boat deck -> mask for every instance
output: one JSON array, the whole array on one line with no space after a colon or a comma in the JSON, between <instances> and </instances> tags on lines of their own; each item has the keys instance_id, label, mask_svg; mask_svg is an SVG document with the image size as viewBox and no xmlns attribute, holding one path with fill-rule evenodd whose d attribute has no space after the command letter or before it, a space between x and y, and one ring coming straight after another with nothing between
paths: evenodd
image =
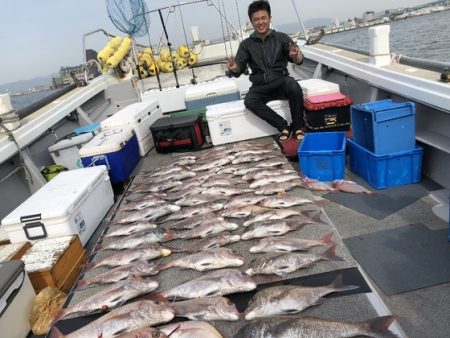
<instances>
[{"instance_id":1,"label":"boat deck","mask_svg":"<svg viewBox=\"0 0 450 338\"><path fill-rule=\"evenodd\" d=\"M420 222L433 229L442 229L448 226L445 222L435 216L431 209L437 202L428 195L386 218L378 220L323 198L323 193L311 192L302 188L297 188L288 193L319 201L318 205L297 207L292 208L299 210L317 209L322 211L321 219L327 224L307 225L290 234L303 238L318 239L328 232L333 232L333 240L337 243L336 254L345 260L336 262L320 262L309 268L299 270L284 277L282 283L287 284L323 285L328 283L341 273L344 277L344 284L354 284L360 287L356 290L327 296L323 304L305 310L303 314L323 318L354 322L367 320L381 315L394 314L398 320L389 328L400 337L445 337L450 331L450 324L448 308L450 301L450 283L443 284L391 296L385 294L359 265L343 242L346 238ZM163 290L200 276L204 273L191 270L181 270L176 267L161 272L154 277L160 284L159 290ZM136 174L144 170L153 170L179 155L161 155L152 150L141 162L136 170ZM229 247L245 258L245 265L239 269L244 271L249 262L258 255L249 253L248 249L255 240L232 243ZM67 333L89 322L99 315L60 321L57 325L63 333ZM240 327L246 323L244 319L234 322L222 322L218 321L213 323L226 337L233 337ZM94 287L72 293L68 304L73 304L99 291L102 287ZM229 295L241 312L244 308L254 292ZM270 283L281 283L272 278L254 277L258 284L262 283L258 288L262 288ZM163 244L168 247L176 247L185 245L187 241L177 240ZM120 199L102 224L103 228L111 217L114 221L114 212L120 203ZM104 230L100 226L88 247L92 247ZM176 253L159 260L164 263L185 254ZM103 267L86 273L81 278L106 271ZM111 250L96 253L94 260L113 253ZM298 166L297 162L286 162L285 167ZM311 249L316 253L321 253L325 249L318 247ZM259 142L273 142L273 138L262 138ZM234 232L241 233L246 230L241 227ZM234 219L237 223L242 224L242 220ZM198 156L201 151L193 154Z\"/></svg>"}]
</instances>

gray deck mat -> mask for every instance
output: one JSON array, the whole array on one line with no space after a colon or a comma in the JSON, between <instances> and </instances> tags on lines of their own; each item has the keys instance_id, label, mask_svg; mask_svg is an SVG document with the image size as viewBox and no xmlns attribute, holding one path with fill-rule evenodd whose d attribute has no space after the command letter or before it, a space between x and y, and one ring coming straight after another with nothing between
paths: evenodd
<instances>
[{"instance_id":1,"label":"gray deck mat","mask_svg":"<svg viewBox=\"0 0 450 338\"><path fill-rule=\"evenodd\" d=\"M372 196L364 194L355 194L342 192L332 193L328 193L322 196L329 200L366 215L379 220L383 219L420 199L428 194L430 189L431 184L428 179L421 183L395 187L381 190L377 190L372 187L364 180L360 177L347 171L347 180L352 180L377 194Z\"/></svg>"},{"instance_id":2,"label":"gray deck mat","mask_svg":"<svg viewBox=\"0 0 450 338\"><path fill-rule=\"evenodd\" d=\"M318 224L316 225L307 225L289 234L307 239L320 239L328 232L333 231L333 240L337 243L336 254L344 259L344 261L323 261L305 269L301 269L288 275L285 279L290 279L285 283L305 281L312 277L328 273L338 273L350 269L357 270L357 264L346 247L333 225L327 224ZM354 322L367 320L378 316L366 294L368 290L366 285L359 284L360 288L356 293L327 298L324 304L306 310L305 315L313 315L323 318ZM156 279L160 284L158 291L164 290L200 276L205 273L192 270L182 270L175 267L161 272L157 275L149 278ZM93 315L82 318L71 318L59 322L55 325L65 334L83 326L99 316ZM258 255L249 253L248 249L257 240L250 240L231 244L227 246L245 258L245 264L238 269L245 271L250 261ZM225 338L231 338L246 321L242 319L236 322L218 322L212 323L223 333ZM65 306L77 303L103 289L102 285L76 291L70 295ZM141 166L141 170L149 170L174 157L170 155L162 155L151 152L151 160L146 160ZM308 190L298 188L288 193L312 199L314 195ZM179 247L190 243L195 240L175 240L161 245L169 247ZM80 277L82 279L106 271L107 268L102 267L97 269L83 272ZM158 262L164 263L185 255L184 253L174 253L169 256L158 260ZM93 258L97 260L115 253L110 250L96 252ZM268 282L272 279L263 276L254 276L254 280L259 284ZM299 210L320 209L319 206L292 207ZM241 309L245 303L245 299L249 299L249 293L244 298L243 294L240 302L235 300ZM311 252L321 253L325 249L320 247L311 248ZM239 234L245 231L243 226L233 232ZM237 223L242 224L242 220L228 219ZM344 282L349 283L344 272ZM326 215L321 220L326 221Z\"/></svg>"},{"instance_id":3,"label":"gray deck mat","mask_svg":"<svg viewBox=\"0 0 450 338\"><path fill-rule=\"evenodd\" d=\"M447 230L431 230L422 224L414 224L345 239L344 242L359 263L386 295L391 295L449 282L450 278L449 264L450 260L450 245L447 239Z\"/></svg>"}]
</instances>

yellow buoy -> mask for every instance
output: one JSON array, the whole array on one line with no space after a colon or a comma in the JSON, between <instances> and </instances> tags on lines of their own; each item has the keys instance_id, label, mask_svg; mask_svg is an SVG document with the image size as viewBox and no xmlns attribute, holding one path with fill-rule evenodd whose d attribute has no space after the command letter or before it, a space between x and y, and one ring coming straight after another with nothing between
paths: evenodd
<instances>
[{"instance_id":1,"label":"yellow buoy","mask_svg":"<svg viewBox=\"0 0 450 338\"><path fill-rule=\"evenodd\" d=\"M170 52L168 48L162 48L160 51L160 57L161 61L166 62L167 62L171 61L171 57Z\"/></svg>"},{"instance_id":2,"label":"yellow buoy","mask_svg":"<svg viewBox=\"0 0 450 338\"><path fill-rule=\"evenodd\" d=\"M187 62L189 66L191 66L195 64L196 62L197 64L198 59L197 55L191 52L190 53L189 60Z\"/></svg>"},{"instance_id":3,"label":"yellow buoy","mask_svg":"<svg viewBox=\"0 0 450 338\"><path fill-rule=\"evenodd\" d=\"M152 49L150 47L146 47L145 49L144 47L143 53L145 54L152 55L153 53Z\"/></svg>"},{"instance_id":4,"label":"yellow buoy","mask_svg":"<svg viewBox=\"0 0 450 338\"><path fill-rule=\"evenodd\" d=\"M183 45L179 46L177 51L179 56L183 58L189 57L189 53L190 53L189 49L186 45Z\"/></svg>"},{"instance_id":5,"label":"yellow buoy","mask_svg":"<svg viewBox=\"0 0 450 338\"><path fill-rule=\"evenodd\" d=\"M173 72L173 66L171 62L161 62L161 71L166 73Z\"/></svg>"}]
</instances>

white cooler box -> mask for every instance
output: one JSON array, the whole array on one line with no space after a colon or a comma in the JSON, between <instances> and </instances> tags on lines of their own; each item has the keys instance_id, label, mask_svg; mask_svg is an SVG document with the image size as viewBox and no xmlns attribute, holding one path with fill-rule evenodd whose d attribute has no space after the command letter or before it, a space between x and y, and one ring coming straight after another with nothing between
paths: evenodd
<instances>
[{"instance_id":1,"label":"white cooler box","mask_svg":"<svg viewBox=\"0 0 450 338\"><path fill-rule=\"evenodd\" d=\"M298 81L302 89L303 94L304 98L319 95L329 94L340 93L340 89L338 84L320 79L308 79L304 80Z\"/></svg>"},{"instance_id":2,"label":"white cooler box","mask_svg":"<svg viewBox=\"0 0 450 338\"><path fill-rule=\"evenodd\" d=\"M112 129L119 127L129 126L133 129L136 135L139 147L139 153L142 158L144 156L154 147L152 135L150 131L150 126L158 119L162 117L162 111L158 102L159 101L147 101L145 102L135 103L128 106L119 111L110 117L101 122L101 126L102 130Z\"/></svg>"},{"instance_id":3,"label":"white cooler box","mask_svg":"<svg viewBox=\"0 0 450 338\"><path fill-rule=\"evenodd\" d=\"M188 87L186 90L185 95L186 110L190 110L204 108L209 105L212 105L220 103L228 102L241 99L238 87L234 80L226 78L220 78L215 80L197 84L197 85Z\"/></svg>"},{"instance_id":4,"label":"white cooler box","mask_svg":"<svg viewBox=\"0 0 450 338\"><path fill-rule=\"evenodd\" d=\"M79 154L79 150L82 146L90 141L94 136L94 132L82 134L72 137L68 139L64 139L58 142L52 146L48 148L49 153L56 164L61 165L70 170L72 169L83 168L83 166Z\"/></svg>"},{"instance_id":5,"label":"white cooler box","mask_svg":"<svg viewBox=\"0 0 450 338\"><path fill-rule=\"evenodd\" d=\"M245 108L244 101L240 100L225 103L207 106L206 115L211 138L213 145L217 145L235 142L278 134L278 130ZM292 121L288 101L284 100L269 101L268 106L270 107L287 121L291 123Z\"/></svg>"},{"instance_id":6,"label":"white cooler box","mask_svg":"<svg viewBox=\"0 0 450 338\"><path fill-rule=\"evenodd\" d=\"M12 261L0 262L0 337L11 338L24 338L29 334L30 328L30 323L29 319L33 301L35 296L35 292L32 286L29 278L24 269L24 263L20 260Z\"/></svg>"},{"instance_id":7,"label":"white cooler box","mask_svg":"<svg viewBox=\"0 0 450 338\"><path fill-rule=\"evenodd\" d=\"M106 166L96 166L88 168L77 169L60 173L36 192L2 220L2 225L8 234L11 243L28 241L33 242L40 239L65 236L72 234L78 234L81 242L84 246L103 219L114 202L113 192Z\"/></svg>"}]
</instances>

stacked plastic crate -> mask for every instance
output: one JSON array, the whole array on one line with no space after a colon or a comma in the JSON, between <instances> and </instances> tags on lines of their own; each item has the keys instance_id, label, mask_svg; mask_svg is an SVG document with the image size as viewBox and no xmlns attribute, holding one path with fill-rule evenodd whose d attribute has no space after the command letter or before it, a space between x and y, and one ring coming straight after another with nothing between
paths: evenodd
<instances>
[{"instance_id":1,"label":"stacked plastic crate","mask_svg":"<svg viewBox=\"0 0 450 338\"><path fill-rule=\"evenodd\" d=\"M319 79L309 79L300 81L299 82L303 92L304 100L304 115L305 129L310 132L321 131L345 131L350 129L350 107L352 100L340 92L339 84Z\"/></svg>"},{"instance_id":2,"label":"stacked plastic crate","mask_svg":"<svg viewBox=\"0 0 450 338\"><path fill-rule=\"evenodd\" d=\"M386 188L420 182L421 176L421 168L423 148L415 144L415 104L411 102L396 102L389 99L351 106L351 115L353 139L347 141L349 150L350 170L366 179L370 185L378 189Z\"/></svg>"}]
</instances>

